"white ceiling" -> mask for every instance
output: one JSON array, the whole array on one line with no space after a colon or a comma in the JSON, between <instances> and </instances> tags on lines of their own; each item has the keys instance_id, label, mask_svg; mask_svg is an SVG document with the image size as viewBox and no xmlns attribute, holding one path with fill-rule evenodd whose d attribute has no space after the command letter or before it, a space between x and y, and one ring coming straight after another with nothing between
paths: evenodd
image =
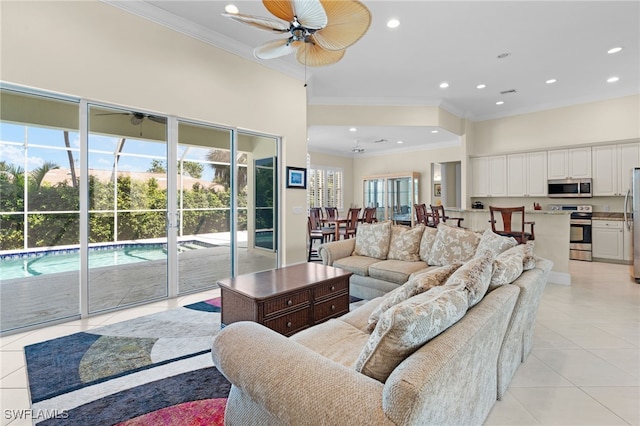
<instances>
[{"instance_id":1,"label":"white ceiling","mask_svg":"<svg viewBox=\"0 0 640 426\"><path fill-rule=\"evenodd\" d=\"M439 106L461 117L478 121L640 93L640 1L430 1L364 0L373 17L371 27L362 39L348 49L344 58L337 64L305 70L292 56L264 61L253 58L252 49L278 36L226 19L220 15L227 3L235 3L243 14L272 17L261 2L255 0L201 1L179 0L121 1L103 0L108 3L286 73L308 83L308 104L418 105ZM365 147L365 155L459 143L459 138L441 129L434 135L430 128L380 127L359 128L356 133L340 126L309 126L309 149L351 155L352 146ZM386 28L386 20L398 18L401 25L395 29ZM618 46L623 47L620 53L608 54L608 49ZM617 83L606 83L612 75L621 78ZM438 87L443 80L450 84L445 90ZM482 91L476 88L480 82L487 85ZM544 82L551 78L558 79L553 85ZM510 53L505 59L497 59L501 53ZM516 93L504 94L499 92L513 89ZM373 143L382 138L388 142ZM501 99L504 105L495 105Z\"/></svg>"}]
</instances>

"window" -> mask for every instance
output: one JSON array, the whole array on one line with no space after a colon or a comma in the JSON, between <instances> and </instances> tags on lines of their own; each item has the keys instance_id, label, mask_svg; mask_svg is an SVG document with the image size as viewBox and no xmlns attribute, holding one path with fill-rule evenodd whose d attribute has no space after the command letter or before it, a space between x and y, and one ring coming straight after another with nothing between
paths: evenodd
<instances>
[{"instance_id":1,"label":"window","mask_svg":"<svg viewBox=\"0 0 640 426\"><path fill-rule=\"evenodd\" d=\"M309 168L308 179L308 207L336 207L341 211L343 207L343 181L344 173L342 169L320 166L312 166Z\"/></svg>"}]
</instances>

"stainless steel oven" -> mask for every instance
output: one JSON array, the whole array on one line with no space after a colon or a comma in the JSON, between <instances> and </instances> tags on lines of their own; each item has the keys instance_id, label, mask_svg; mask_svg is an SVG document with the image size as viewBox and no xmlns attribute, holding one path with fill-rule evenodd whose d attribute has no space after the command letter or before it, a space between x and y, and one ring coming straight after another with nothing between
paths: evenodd
<instances>
[{"instance_id":1,"label":"stainless steel oven","mask_svg":"<svg viewBox=\"0 0 640 426\"><path fill-rule=\"evenodd\" d=\"M570 224L570 242L569 246L570 252L570 259L575 260L592 261L592 206L588 205L553 205L550 209L557 210L571 211Z\"/></svg>"}]
</instances>

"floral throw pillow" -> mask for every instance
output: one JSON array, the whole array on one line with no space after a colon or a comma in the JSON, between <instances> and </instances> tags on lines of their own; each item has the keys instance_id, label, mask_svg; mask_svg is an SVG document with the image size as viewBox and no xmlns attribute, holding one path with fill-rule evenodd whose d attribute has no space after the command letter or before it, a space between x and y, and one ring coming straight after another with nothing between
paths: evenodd
<instances>
[{"instance_id":1,"label":"floral throw pillow","mask_svg":"<svg viewBox=\"0 0 640 426\"><path fill-rule=\"evenodd\" d=\"M389 249L387 258L390 259L406 261L419 261L420 259L419 252L420 244L425 227L423 224L419 224L412 228L409 228L405 226L391 226L391 233Z\"/></svg>"},{"instance_id":2,"label":"floral throw pillow","mask_svg":"<svg viewBox=\"0 0 640 426\"><path fill-rule=\"evenodd\" d=\"M419 254L422 261L428 262L432 247L437 235L437 228L431 227L425 227L422 238L420 243Z\"/></svg>"},{"instance_id":3,"label":"floral throw pillow","mask_svg":"<svg viewBox=\"0 0 640 426\"><path fill-rule=\"evenodd\" d=\"M493 271L489 288L489 292L500 286L511 283L517 279L522 274L524 270L533 269L535 266L535 259L533 255L533 242L530 244L518 245L502 253L494 260Z\"/></svg>"},{"instance_id":4,"label":"floral throw pillow","mask_svg":"<svg viewBox=\"0 0 640 426\"><path fill-rule=\"evenodd\" d=\"M528 241L524 245L524 249L525 253L523 261L523 269L528 270L532 269L536 267L536 262L535 257L533 252L535 244L534 241Z\"/></svg>"},{"instance_id":5,"label":"floral throw pillow","mask_svg":"<svg viewBox=\"0 0 640 426\"><path fill-rule=\"evenodd\" d=\"M482 257L474 258L465 263L453 273L444 285L445 287L450 286L458 287L463 285L468 291L468 296L469 308L477 304L484 296L487 292L492 278L493 262L493 256L487 251Z\"/></svg>"},{"instance_id":6,"label":"floral throw pillow","mask_svg":"<svg viewBox=\"0 0 640 426\"><path fill-rule=\"evenodd\" d=\"M381 302L369 316L367 329L370 331L374 330L379 319L382 314L391 307L414 296L429 290L434 287L444 284L454 271L462 265L459 263L441 267L417 274L411 277L406 283L386 294Z\"/></svg>"},{"instance_id":7,"label":"floral throw pillow","mask_svg":"<svg viewBox=\"0 0 640 426\"><path fill-rule=\"evenodd\" d=\"M434 266L443 266L458 262L465 262L474 256L480 240L480 234L466 229L447 226L446 224L440 223L437 229L437 234L429 255L428 264Z\"/></svg>"},{"instance_id":8,"label":"floral throw pillow","mask_svg":"<svg viewBox=\"0 0 640 426\"><path fill-rule=\"evenodd\" d=\"M389 249L391 225L390 221L375 223L360 223L356 230L354 255L365 256L382 260L386 260Z\"/></svg>"},{"instance_id":9,"label":"floral throw pillow","mask_svg":"<svg viewBox=\"0 0 640 426\"><path fill-rule=\"evenodd\" d=\"M519 244L513 237L506 237L495 233L488 227L482 235L474 257L480 257L486 251L490 251L494 257L507 250Z\"/></svg>"},{"instance_id":10,"label":"floral throw pillow","mask_svg":"<svg viewBox=\"0 0 640 426\"><path fill-rule=\"evenodd\" d=\"M464 316L467 310L467 291L463 286L453 287L446 287L438 286L389 308L382 316L361 352L354 366L355 370L380 381L384 382L397 366L406 358L430 340L451 326Z\"/></svg>"}]
</instances>

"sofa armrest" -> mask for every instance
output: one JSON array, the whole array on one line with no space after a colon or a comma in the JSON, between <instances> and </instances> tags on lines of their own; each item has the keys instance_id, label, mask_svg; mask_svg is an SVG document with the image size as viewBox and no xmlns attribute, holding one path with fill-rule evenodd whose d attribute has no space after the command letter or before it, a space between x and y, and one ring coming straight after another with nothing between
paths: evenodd
<instances>
[{"instance_id":1,"label":"sofa armrest","mask_svg":"<svg viewBox=\"0 0 640 426\"><path fill-rule=\"evenodd\" d=\"M381 424L390 423L382 411L382 383L334 362L303 346L261 325L251 322L238 322L229 325L219 332L213 341L212 354L214 364L233 385L241 390L237 395L245 395L284 424L308 424L311 419L321 419L326 424Z\"/></svg>"},{"instance_id":2,"label":"sofa armrest","mask_svg":"<svg viewBox=\"0 0 640 426\"><path fill-rule=\"evenodd\" d=\"M332 266L335 261L339 259L351 256L355 248L355 238L351 238L349 239L339 240L323 244L319 246L318 251L322 259L324 265Z\"/></svg>"}]
</instances>

